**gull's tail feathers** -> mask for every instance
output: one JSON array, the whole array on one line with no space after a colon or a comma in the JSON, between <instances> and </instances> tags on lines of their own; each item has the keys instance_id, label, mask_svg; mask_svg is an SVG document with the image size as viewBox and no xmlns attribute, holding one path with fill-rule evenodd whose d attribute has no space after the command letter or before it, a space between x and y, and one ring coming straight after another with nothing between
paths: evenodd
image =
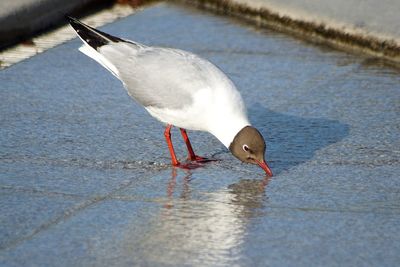
<instances>
[{"instance_id":1,"label":"gull's tail feathers","mask_svg":"<svg viewBox=\"0 0 400 267\"><path fill-rule=\"evenodd\" d=\"M84 44L78 49L83 53L97 62L109 71L115 76L119 79L119 74L117 68L103 55L99 51L100 48L106 45L110 44L114 44L120 42L129 42L122 39L108 34L93 28L89 26L70 16L66 16L70 24Z\"/></svg>"},{"instance_id":2,"label":"gull's tail feathers","mask_svg":"<svg viewBox=\"0 0 400 267\"><path fill-rule=\"evenodd\" d=\"M85 24L75 18L68 16L66 16L69 22L77 34L84 44L79 49L80 51L100 64L120 80L118 68L115 64L118 64L118 59L122 59L136 54L137 51L146 47L142 44L116 37L96 29Z\"/></svg>"}]
</instances>

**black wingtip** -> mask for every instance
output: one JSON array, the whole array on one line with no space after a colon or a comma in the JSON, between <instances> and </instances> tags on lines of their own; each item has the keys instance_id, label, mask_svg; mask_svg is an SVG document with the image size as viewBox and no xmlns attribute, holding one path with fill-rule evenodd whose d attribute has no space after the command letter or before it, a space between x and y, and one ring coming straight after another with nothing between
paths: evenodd
<instances>
[{"instance_id":1,"label":"black wingtip","mask_svg":"<svg viewBox=\"0 0 400 267\"><path fill-rule=\"evenodd\" d=\"M66 20L67 20L74 29L77 30L79 25L80 25L84 24L77 19L71 16L67 15L65 15Z\"/></svg>"},{"instance_id":2,"label":"black wingtip","mask_svg":"<svg viewBox=\"0 0 400 267\"><path fill-rule=\"evenodd\" d=\"M75 22L79 21L75 18L71 16L67 15L65 15L66 21L67 19L70 23Z\"/></svg>"},{"instance_id":3,"label":"black wingtip","mask_svg":"<svg viewBox=\"0 0 400 267\"><path fill-rule=\"evenodd\" d=\"M82 40L95 49L102 46L107 44L110 42L118 42L123 41L122 39L111 35L96 29L85 24L80 21L72 16L66 15L66 19L68 20L70 24L81 38Z\"/></svg>"}]
</instances>

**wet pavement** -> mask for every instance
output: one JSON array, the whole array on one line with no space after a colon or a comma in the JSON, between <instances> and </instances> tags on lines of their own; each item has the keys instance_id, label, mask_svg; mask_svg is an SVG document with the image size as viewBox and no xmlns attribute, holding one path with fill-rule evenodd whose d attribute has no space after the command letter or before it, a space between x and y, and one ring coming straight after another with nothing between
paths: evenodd
<instances>
[{"instance_id":1,"label":"wet pavement","mask_svg":"<svg viewBox=\"0 0 400 267\"><path fill-rule=\"evenodd\" d=\"M312 265L395 266L400 262L400 137L400 71L389 67L381 62L311 45L285 35L255 28L233 20L174 5L158 4L136 14L100 28L108 32L147 44L180 48L197 53L221 67L238 86L248 107L250 120L267 138L267 158L275 175L272 179L266 179L258 167L239 163L215 138L205 133L189 132L192 142L198 154L222 159L197 169L188 171L171 167L161 125L128 97L120 83L102 67L79 52L80 40L73 40L0 72L0 137L0 266L133 266L308 266ZM177 130L173 132L179 157L185 157L184 145Z\"/></svg>"}]
</instances>

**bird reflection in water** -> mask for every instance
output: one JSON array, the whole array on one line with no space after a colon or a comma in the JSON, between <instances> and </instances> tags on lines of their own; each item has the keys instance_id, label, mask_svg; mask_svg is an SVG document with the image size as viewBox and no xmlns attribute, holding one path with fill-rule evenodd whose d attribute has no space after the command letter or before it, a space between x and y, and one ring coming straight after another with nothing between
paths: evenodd
<instances>
[{"instance_id":1,"label":"bird reflection in water","mask_svg":"<svg viewBox=\"0 0 400 267\"><path fill-rule=\"evenodd\" d=\"M265 189L269 182L269 178L261 179L243 179L236 183L219 190L205 189L201 191L198 180L194 183L192 171L173 168L170 179L166 185L166 199L162 204L162 208L158 216L154 216L148 223L142 238L136 242L132 239L129 246L141 251L147 263L156 265L161 263L165 265L200 265L204 266L227 265L235 265L246 243L247 229L252 222L252 218L266 215L261 213L266 200ZM190 189L196 185L196 190Z\"/></svg>"},{"instance_id":2,"label":"bird reflection in water","mask_svg":"<svg viewBox=\"0 0 400 267\"><path fill-rule=\"evenodd\" d=\"M261 208L262 206L263 199L266 199L265 190L267 186L271 179L272 178L266 175L263 179L242 179L237 182L228 186L229 192L233 197L231 200L232 204L238 205L245 206L249 208ZM167 201L164 205L165 208L172 208L173 206L172 202L174 201L174 193L177 182L177 168L172 168L171 174L171 178L168 183L167 188ZM186 200L190 199L190 189L189 184L191 177L192 173L190 170L186 170L185 175L182 180L182 190L179 198L182 200Z\"/></svg>"},{"instance_id":3,"label":"bird reflection in water","mask_svg":"<svg viewBox=\"0 0 400 267\"><path fill-rule=\"evenodd\" d=\"M232 196L231 203L236 207L238 207L237 216L241 215L241 216L249 218L259 216L259 211L261 211L264 205L267 198L265 191L266 188L271 179L271 177L266 176L263 180L255 179L242 179L238 182L228 186L229 191Z\"/></svg>"}]
</instances>

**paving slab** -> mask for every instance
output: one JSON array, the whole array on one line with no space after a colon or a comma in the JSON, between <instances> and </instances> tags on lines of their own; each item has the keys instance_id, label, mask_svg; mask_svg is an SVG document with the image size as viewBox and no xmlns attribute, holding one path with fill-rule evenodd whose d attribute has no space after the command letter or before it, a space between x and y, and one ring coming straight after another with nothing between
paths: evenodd
<instances>
[{"instance_id":1,"label":"paving slab","mask_svg":"<svg viewBox=\"0 0 400 267\"><path fill-rule=\"evenodd\" d=\"M306 266L315 265L338 266L396 266L400 261L400 205L400 140L399 136L400 116L400 71L380 61L335 51L323 46L314 46L284 35L178 5L161 3L101 28L107 32L151 45L175 47L191 51L211 60L226 72L238 86L248 107L250 119L267 139L267 158L275 175L272 179L266 179L259 168L240 163L213 137L205 133L189 133L198 154L222 159L198 169L187 171L170 167L162 126L129 98L119 82L99 65L79 52L80 41L76 39L1 71L0 104L0 187L2 191L0 210L0 265L7 266L248 266ZM177 132L173 131L179 157L185 157L184 145Z\"/></svg>"},{"instance_id":2,"label":"paving slab","mask_svg":"<svg viewBox=\"0 0 400 267\"><path fill-rule=\"evenodd\" d=\"M68 208L79 203L83 199L73 195L53 194L33 190L19 189L9 188L11 189L2 188L0 191L0 199L2 215L1 226L0 247L4 248L25 239L30 236L34 235L36 231L44 229L50 225L51 220L61 216L65 213Z\"/></svg>"}]
</instances>

